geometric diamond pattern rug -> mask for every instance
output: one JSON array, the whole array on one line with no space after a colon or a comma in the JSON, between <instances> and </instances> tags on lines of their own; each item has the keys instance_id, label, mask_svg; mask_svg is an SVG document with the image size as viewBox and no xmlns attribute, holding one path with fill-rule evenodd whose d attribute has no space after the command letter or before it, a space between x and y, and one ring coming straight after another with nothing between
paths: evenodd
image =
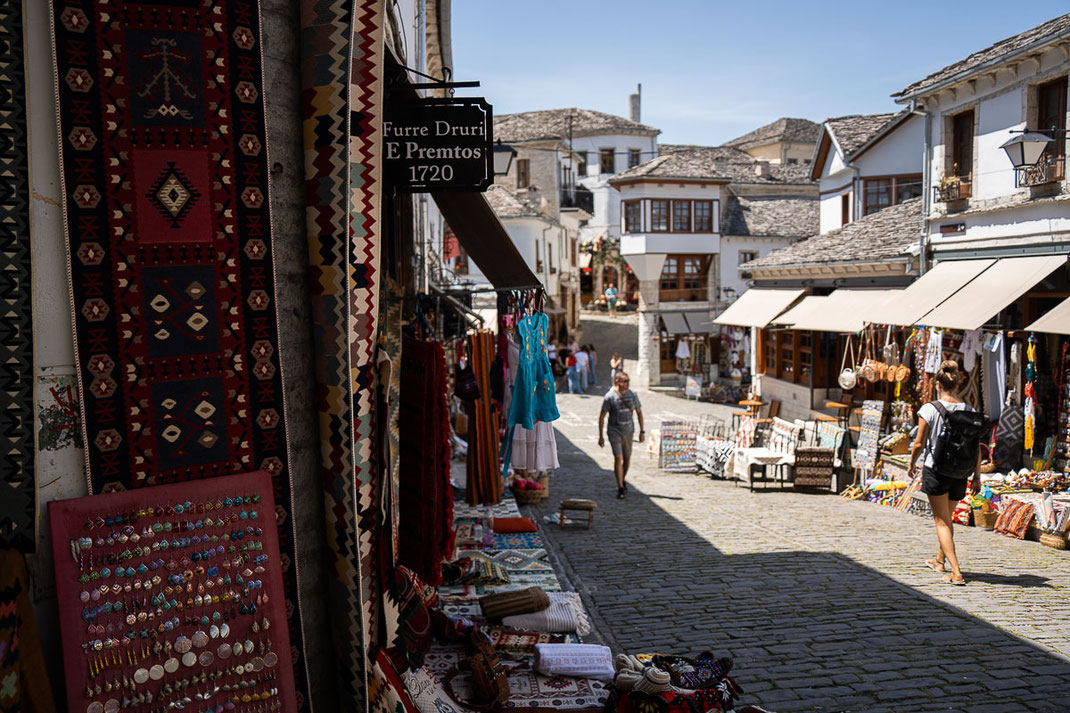
<instances>
[{"instance_id":1,"label":"geometric diamond pattern rug","mask_svg":"<svg viewBox=\"0 0 1070 713\"><path fill-rule=\"evenodd\" d=\"M52 29L57 81L62 190L75 338L75 351L90 492L98 493L261 470L272 475L290 627L301 702L307 687L300 621L284 394L279 351L258 0L52 0Z\"/></svg>"},{"instance_id":2,"label":"geometric diamond pattern rug","mask_svg":"<svg viewBox=\"0 0 1070 713\"><path fill-rule=\"evenodd\" d=\"M462 500L454 500L454 518L456 522L462 522L468 519L476 519L484 517L487 506L481 505L470 505ZM520 513L515 499L510 495L506 495L500 503L489 506L493 517L519 517Z\"/></svg>"},{"instance_id":3,"label":"geometric diamond pattern rug","mask_svg":"<svg viewBox=\"0 0 1070 713\"><path fill-rule=\"evenodd\" d=\"M553 568L550 563L545 549L516 549L494 550L489 549L480 551L468 550L457 553L459 557L478 557L503 568L510 577L517 573L542 572L552 572Z\"/></svg>"},{"instance_id":4,"label":"geometric diamond pattern rug","mask_svg":"<svg viewBox=\"0 0 1070 713\"><path fill-rule=\"evenodd\" d=\"M361 712L367 708L368 650L377 616L378 587L376 549L382 523L377 517L376 480L378 469L375 436L375 339L379 306L382 178L381 133L383 95L385 0L301 0L302 101L306 211L318 397L323 495L325 502L329 605L335 656L335 681L339 709Z\"/></svg>"},{"instance_id":5,"label":"geometric diamond pattern rug","mask_svg":"<svg viewBox=\"0 0 1070 713\"><path fill-rule=\"evenodd\" d=\"M0 334L0 443L0 545L31 553L36 547L36 516L37 494L35 474L34 363L29 216L29 184L27 154L26 97L23 69L23 33L21 3L16 0L1 0L0 9L0 166L4 188L0 195Z\"/></svg>"}]
</instances>

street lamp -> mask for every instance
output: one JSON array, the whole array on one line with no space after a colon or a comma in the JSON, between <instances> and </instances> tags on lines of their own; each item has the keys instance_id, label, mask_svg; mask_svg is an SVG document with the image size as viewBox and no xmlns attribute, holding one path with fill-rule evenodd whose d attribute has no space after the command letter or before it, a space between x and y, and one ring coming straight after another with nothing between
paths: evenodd
<instances>
[{"instance_id":1,"label":"street lamp","mask_svg":"<svg viewBox=\"0 0 1070 713\"><path fill-rule=\"evenodd\" d=\"M1021 169L1036 166L1047 146L1053 139L1041 133L1026 131L1020 135L1013 137L1000 146L1007 154L1014 168Z\"/></svg>"},{"instance_id":2,"label":"street lamp","mask_svg":"<svg viewBox=\"0 0 1070 713\"><path fill-rule=\"evenodd\" d=\"M504 175L508 174L513 160L516 155L516 151L508 144L503 144L499 139L495 144L493 150L493 165L495 175Z\"/></svg>"}]
</instances>

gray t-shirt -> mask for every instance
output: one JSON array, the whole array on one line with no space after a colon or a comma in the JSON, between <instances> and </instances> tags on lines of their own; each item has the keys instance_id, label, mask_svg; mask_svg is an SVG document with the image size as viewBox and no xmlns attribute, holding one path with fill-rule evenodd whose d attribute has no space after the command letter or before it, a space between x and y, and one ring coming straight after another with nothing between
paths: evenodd
<instances>
[{"instance_id":1,"label":"gray t-shirt","mask_svg":"<svg viewBox=\"0 0 1070 713\"><path fill-rule=\"evenodd\" d=\"M944 426L943 418L933 402L927 402L918 411L918 417L926 422L929 427L927 442L925 450L924 467L932 468L934 464L933 452L939 435ZM966 404L962 402L956 403L940 400L946 411L951 412L966 409Z\"/></svg>"},{"instance_id":2,"label":"gray t-shirt","mask_svg":"<svg viewBox=\"0 0 1070 713\"><path fill-rule=\"evenodd\" d=\"M615 387L606 393L601 410L608 413L607 431L613 431L623 434L632 434L634 430L633 411L641 408L641 404L634 391L628 390L622 396Z\"/></svg>"}]
</instances>

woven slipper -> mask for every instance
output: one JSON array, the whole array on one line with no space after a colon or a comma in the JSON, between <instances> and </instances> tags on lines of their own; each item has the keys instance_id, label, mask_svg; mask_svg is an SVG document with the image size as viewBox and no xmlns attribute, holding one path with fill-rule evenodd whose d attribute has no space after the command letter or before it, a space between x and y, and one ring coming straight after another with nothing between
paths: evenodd
<instances>
[{"instance_id":1,"label":"woven slipper","mask_svg":"<svg viewBox=\"0 0 1070 713\"><path fill-rule=\"evenodd\" d=\"M963 579L955 580L952 574L947 574L943 579L944 582L953 586L965 586L967 582Z\"/></svg>"},{"instance_id":2,"label":"woven slipper","mask_svg":"<svg viewBox=\"0 0 1070 713\"><path fill-rule=\"evenodd\" d=\"M924 562L925 567L939 573L944 573L947 571L943 564L936 565L934 560L930 559Z\"/></svg>"}]
</instances>

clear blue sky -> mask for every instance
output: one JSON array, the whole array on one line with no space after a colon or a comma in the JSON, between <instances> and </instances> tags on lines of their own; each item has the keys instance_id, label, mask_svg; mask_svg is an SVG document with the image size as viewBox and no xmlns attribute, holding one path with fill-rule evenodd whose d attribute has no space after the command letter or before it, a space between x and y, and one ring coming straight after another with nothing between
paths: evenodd
<instances>
[{"instance_id":1,"label":"clear blue sky","mask_svg":"<svg viewBox=\"0 0 1070 713\"><path fill-rule=\"evenodd\" d=\"M487 96L497 114L575 106L627 116L627 96L642 82L642 122L661 129L660 142L718 144L785 115L820 121L826 117L897 110L889 94L973 52L1069 11L1070 5L1064 1L949 0L892 2L800 0L659 0L452 0L452 33L455 79L481 81L482 88L458 93Z\"/></svg>"}]
</instances>

